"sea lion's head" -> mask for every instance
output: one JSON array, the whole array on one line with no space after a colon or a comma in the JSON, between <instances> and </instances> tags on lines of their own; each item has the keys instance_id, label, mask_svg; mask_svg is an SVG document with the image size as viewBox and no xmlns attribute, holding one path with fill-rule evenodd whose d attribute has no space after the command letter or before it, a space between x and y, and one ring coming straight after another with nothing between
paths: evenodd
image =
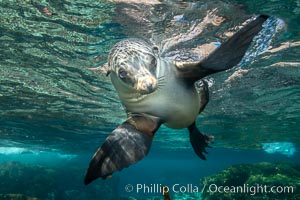
<instances>
[{"instance_id":1,"label":"sea lion's head","mask_svg":"<svg viewBox=\"0 0 300 200\"><path fill-rule=\"evenodd\" d=\"M137 39L126 39L117 43L112 49L109 55L109 59L108 64L110 69L110 73L114 73L113 79L120 79L112 81L120 82L122 87L130 88L141 94L148 94L153 92L157 89L158 85L157 70L157 48L152 46L145 42L141 40Z\"/></svg>"}]
</instances>

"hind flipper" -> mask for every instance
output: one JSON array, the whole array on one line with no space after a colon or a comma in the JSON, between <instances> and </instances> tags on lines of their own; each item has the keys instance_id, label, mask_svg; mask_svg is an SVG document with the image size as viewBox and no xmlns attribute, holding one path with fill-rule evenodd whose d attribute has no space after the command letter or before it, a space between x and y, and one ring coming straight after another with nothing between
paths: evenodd
<instances>
[{"instance_id":1,"label":"hind flipper","mask_svg":"<svg viewBox=\"0 0 300 200\"><path fill-rule=\"evenodd\" d=\"M201 103L199 111L200 114L205 108L209 101L209 93L208 84L206 80L201 80L201 82L199 82L199 87L197 84L197 86L195 86L200 88L199 94L200 96L200 105ZM198 83L197 81L196 83Z\"/></svg>"},{"instance_id":2,"label":"hind flipper","mask_svg":"<svg viewBox=\"0 0 300 200\"><path fill-rule=\"evenodd\" d=\"M178 77L189 80L194 81L199 80L202 78L211 74L226 70L231 68L240 62L251 43L254 37L260 32L262 28L262 24L269 18L265 15L260 15L254 20L250 22L210 54L210 55L199 62L187 62L189 63L181 62L176 62L174 63L177 69L177 73Z\"/></svg>"},{"instance_id":3,"label":"hind flipper","mask_svg":"<svg viewBox=\"0 0 300 200\"><path fill-rule=\"evenodd\" d=\"M207 153L208 152L204 149L210 146L208 145L213 142L214 137L211 135L207 135L200 132L197 128L195 122L193 124L188 127L189 132L190 136L190 141L193 148L195 152L202 160L206 160L206 158L203 153Z\"/></svg>"},{"instance_id":4,"label":"hind flipper","mask_svg":"<svg viewBox=\"0 0 300 200\"><path fill-rule=\"evenodd\" d=\"M159 128L160 124L159 120L155 118L142 116L135 116L131 117L112 132L107 138L103 144L96 152L93 157L91 161L84 180L85 186L91 182L99 177L105 178L113 173L113 172L118 171L130 165L135 163L145 157L149 151L155 131Z\"/></svg>"}]
</instances>

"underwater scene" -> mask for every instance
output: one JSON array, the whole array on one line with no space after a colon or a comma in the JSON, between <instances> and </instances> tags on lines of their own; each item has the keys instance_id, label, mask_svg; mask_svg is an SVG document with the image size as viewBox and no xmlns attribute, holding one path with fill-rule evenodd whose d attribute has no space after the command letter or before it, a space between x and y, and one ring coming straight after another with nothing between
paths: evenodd
<instances>
[{"instance_id":1,"label":"underwater scene","mask_svg":"<svg viewBox=\"0 0 300 200\"><path fill-rule=\"evenodd\" d=\"M0 200L156 200L275 199L300 200L300 0L245 0L204 0L200 1L186 0L41 0L0 0Z\"/></svg>"}]
</instances>

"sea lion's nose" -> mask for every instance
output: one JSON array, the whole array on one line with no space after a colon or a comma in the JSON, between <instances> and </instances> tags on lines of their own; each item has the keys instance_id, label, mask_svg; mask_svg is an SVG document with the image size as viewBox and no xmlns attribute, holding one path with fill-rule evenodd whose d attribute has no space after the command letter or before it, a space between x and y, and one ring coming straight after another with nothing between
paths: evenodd
<instances>
[{"instance_id":1,"label":"sea lion's nose","mask_svg":"<svg viewBox=\"0 0 300 200\"><path fill-rule=\"evenodd\" d=\"M148 81L148 80L144 83L144 87L148 90L150 91L153 90L154 87L153 82L154 81Z\"/></svg>"},{"instance_id":2,"label":"sea lion's nose","mask_svg":"<svg viewBox=\"0 0 300 200\"><path fill-rule=\"evenodd\" d=\"M157 79L155 77L151 76L146 76L148 77L144 77L139 80L137 85L137 89L143 93L150 93L154 91L157 87Z\"/></svg>"}]
</instances>

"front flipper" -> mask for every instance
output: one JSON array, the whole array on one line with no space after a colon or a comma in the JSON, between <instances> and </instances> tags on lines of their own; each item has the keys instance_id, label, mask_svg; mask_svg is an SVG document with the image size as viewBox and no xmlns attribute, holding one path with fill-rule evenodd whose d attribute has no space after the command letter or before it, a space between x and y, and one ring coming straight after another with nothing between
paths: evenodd
<instances>
[{"instance_id":1,"label":"front flipper","mask_svg":"<svg viewBox=\"0 0 300 200\"><path fill-rule=\"evenodd\" d=\"M211 135L207 135L200 132L197 128L195 122L193 124L188 127L189 132L190 136L190 141L193 148L195 152L201 159L206 160L206 158L203 153L207 153L208 152L204 149L210 146L208 145L213 142L214 137Z\"/></svg>"},{"instance_id":2,"label":"front flipper","mask_svg":"<svg viewBox=\"0 0 300 200\"><path fill-rule=\"evenodd\" d=\"M142 116L139 115L131 117L112 132L107 138L103 144L96 152L93 157L91 161L84 180L85 186L91 182L99 177L105 178L113 173L113 172L118 171L130 165L135 163L145 157L149 151L155 131L159 128L160 124L159 120L155 118Z\"/></svg>"},{"instance_id":3,"label":"front flipper","mask_svg":"<svg viewBox=\"0 0 300 200\"><path fill-rule=\"evenodd\" d=\"M262 24L269 18L265 15L260 15L254 20L250 22L210 54L210 55L199 62L191 62L187 63L181 62L175 62L175 65L178 71L178 76L191 81L195 81L200 79L211 74L229 69L238 64L243 57L251 43L255 35L259 33L262 28Z\"/></svg>"}]
</instances>

